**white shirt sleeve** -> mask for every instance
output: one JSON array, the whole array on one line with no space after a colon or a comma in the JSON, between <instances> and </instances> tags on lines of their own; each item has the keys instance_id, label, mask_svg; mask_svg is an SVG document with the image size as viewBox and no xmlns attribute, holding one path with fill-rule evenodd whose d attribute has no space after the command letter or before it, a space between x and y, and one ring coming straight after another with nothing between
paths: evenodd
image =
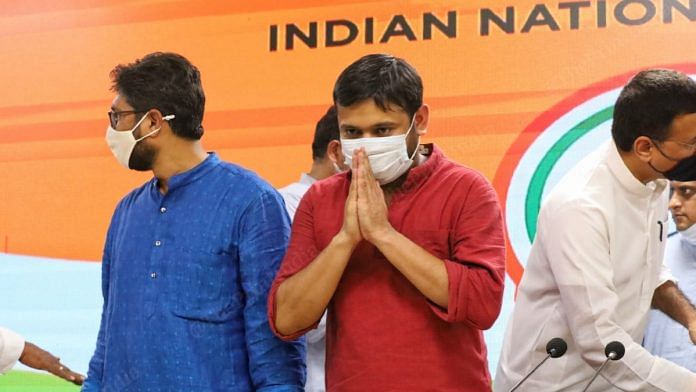
<instances>
[{"instance_id":1,"label":"white shirt sleeve","mask_svg":"<svg viewBox=\"0 0 696 392\"><path fill-rule=\"evenodd\" d=\"M625 345L626 351L623 359L609 362L600 375L609 383L624 391L692 391L696 385L696 375L673 363L652 355L638 343L622 328L619 317L627 309L620 309L618 290L615 285L606 224L599 209L581 202L567 204L559 208L546 218L549 225L545 231L543 241L549 258L552 272L558 284L561 300L574 342L583 360L597 370L606 358L604 348L609 342L618 341ZM633 285L623 285L634 291ZM640 295L639 289L633 295Z\"/></svg>"},{"instance_id":2,"label":"white shirt sleeve","mask_svg":"<svg viewBox=\"0 0 696 392\"><path fill-rule=\"evenodd\" d=\"M310 344L310 343L315 344L320 341L325 337L326 333L326 321L327 315L326 310L316 328L309 331L306 335L307 343Z\"/></svg>"},{"instance_id":3,"label":"white shirt sleeve","mask_svg":"<svg viewBox=\"0 0 696 392\"><path fill-rule=\"evenodd\" d=\"M11 369L20 357L24 349L25 343L24 339L16 333L10 330L0 327L0 374L5 373Z\"/></svg>"},{"instance_id":4,"label":"white shirt sleeve","mask_svg":"<svg viewBox=\"0 0 696 392\"><path fill-rule=\"evenodd\" d=\"M286 209L291 220L292 221L302 196L293 191L292 184L285 188L279 189L280 194L284 200Z\"/></svg>"},{"instance_id":5,"label":"white shirt sleeve","mask_svg":"<svg viewBox=\"0 0 696 392\"><path fill-rule=\"evenodd\" d=\"M673 275L669 267L664 263L663 263L661 267L660 273L658 281L657 287L659 287L663 284L669 281L671 281L677 285L678 281Z\"/></svg>"}]
</instances>

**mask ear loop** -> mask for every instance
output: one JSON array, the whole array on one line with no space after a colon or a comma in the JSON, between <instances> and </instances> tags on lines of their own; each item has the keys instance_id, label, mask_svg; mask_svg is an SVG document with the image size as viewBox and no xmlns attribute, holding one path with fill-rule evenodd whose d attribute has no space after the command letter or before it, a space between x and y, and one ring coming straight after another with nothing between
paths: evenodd
<instances>
[{"instance_id":1,"label":"mask ear loop","mask_svg":"<svg viewBox=\"0 0 696 392\"><path fill-rule=\"evenodd\" d=\"M152 131L149 133L137 139L136 138L136 143L142 140L147 137L148 137L161 130L161 127L157 129ZM175 115L173 114L169 114L171 115L167 115L162 118L164 121L168 121L175 118Z\"/></svg>"},{"instance_id":2,"label":"mask ear loop","mask_svg":"<svg viewBox=\"0 0 696 392\"><path fill-rule=\"evenodd\" d=\"M415 124L415 112L413 116L407 132L405 135L406 136L408 136L413 129Z\"/></svg>"},{"instance_id":3,"label":"mask ear loop","mask_svg":"<svg viewBox=\"0 0 696 392\"><path fill-rule=\"evenodd\" d=\"M414 161L413 160L418 152L420 148L420 142L418 142L418 143L412 154L409 158L410 161ZM409 129L405 136L407 137L410 132L414 129L415 121L415 113L414 113L411 124L410 123Z\"/></svg>"},{"instance_id":4,"label":"mask ear loop","mask_svg":"<svg viewBox=\"0 0 696 392\"><path fill-rule=\"evenodd\" d=\"M412 154L409 158L409 160L414 161L412 160L416 157L415 156L418 152L420 148L420 143L419 143Z\"/></svg>"}]
</instances>

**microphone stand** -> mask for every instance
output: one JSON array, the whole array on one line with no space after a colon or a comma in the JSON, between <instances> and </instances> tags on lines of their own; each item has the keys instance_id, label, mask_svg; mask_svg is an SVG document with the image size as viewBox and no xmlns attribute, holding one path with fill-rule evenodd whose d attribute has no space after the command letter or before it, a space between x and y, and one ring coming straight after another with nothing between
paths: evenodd
<instances>
[{"instance_id":1,"label":"microphone stand","mask_svg":"<svg viewBox=\"0 0 696 392\"><path fill-rule=\"evenodd\" d=\"M521 386L523 382L527 380L539 367L551 357L551 354L548 354L538 365L521 380L508 392L513 392Z\"/></svg>"},{"instance_id":2,"label":"microphone stand","mask_svg":"<svg viewBox=\"0 0 696 392\"><path fill-rule=\"evenodd\" d=\"M596 371L594 375L590 381L583 390L582 392L586 392L590 386L601 372L602 370L610 360L614 360L617 358L617 354L613 352L611 352L607 357L607 358L602 364L598 370Z\"/></svg>"}]
</instances>

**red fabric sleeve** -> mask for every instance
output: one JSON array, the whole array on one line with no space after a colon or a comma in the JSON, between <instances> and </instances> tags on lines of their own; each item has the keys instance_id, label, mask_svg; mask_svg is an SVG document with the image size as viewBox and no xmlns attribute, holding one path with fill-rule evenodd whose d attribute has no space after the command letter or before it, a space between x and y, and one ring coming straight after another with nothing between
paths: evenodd
<instances>
[{"instance_id":1,"label":"red fabric sleeve","mask_svg":"<svg viewBox=\"0 0 696 392\"><path fill-rule=\"evenodd\" d=\"M274 280L271 287L268 298L268 316L270 325L272 330L275 335L284 340L292 340L296 339L310 330L316 328L319 320L313 325L292 335L283 335L277 331L275 323L276 309L276 293L281 283L301 270L308 265L317 257L320 252L317 248L314 232L313 215L314 204L313 203L313 192L314 188L312 186L301 200L295 214L293 222L289 246Z\"/></svg>"},{"instance_id":2,"label":"red fabric sleeve","mask_svg":"<svg viewBox=\"0 0 696 392\"><path fill-rule=\"evenodd\" d=\"M454 226L451 241L451 260L445 260L449 288L448 309L444 309L433 303L429 305L439 317L448 322L465 322L479 329L489 329L498 317L502 303L505 272L505 244L502 214L496 193L492 187L480 174L462 192L461 196L465 200Z\"/></svg>"}]
</instances>

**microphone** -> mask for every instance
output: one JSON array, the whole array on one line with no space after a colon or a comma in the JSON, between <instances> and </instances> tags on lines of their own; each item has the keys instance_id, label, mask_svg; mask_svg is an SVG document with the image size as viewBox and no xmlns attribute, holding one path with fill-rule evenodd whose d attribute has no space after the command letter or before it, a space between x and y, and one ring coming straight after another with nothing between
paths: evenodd
<instances>
[{"instance_id":1,"label":"microphone","mask_svg":"<svg viewBox=\"0 0 696 392\"><path fill-rule=\"evenodd\" d=\"M612 341L606 345L605 350L605 354L607 358L596 372L590 381L583 390L583 392L586 392L595 379L600 374L602 370L609 360L618 360L622 358L625 353L625 349L624 345L620 342L616 341Z\"/></svg>"},{"instance_id":2,"label":"microphone","mask_svg":"<svg viewBox=\"0 0 696 392\"><path fill-rule=\"evenodd\" d=\"M548 355L538 364L521 380L508 392L512 392L516 390L545 362L550 358L558 358L564 355L567 350L567 345L565 341L561 338L556 337L552 339L547 343L546 347L546 351Z\"/></svg>"}]
</instances>

